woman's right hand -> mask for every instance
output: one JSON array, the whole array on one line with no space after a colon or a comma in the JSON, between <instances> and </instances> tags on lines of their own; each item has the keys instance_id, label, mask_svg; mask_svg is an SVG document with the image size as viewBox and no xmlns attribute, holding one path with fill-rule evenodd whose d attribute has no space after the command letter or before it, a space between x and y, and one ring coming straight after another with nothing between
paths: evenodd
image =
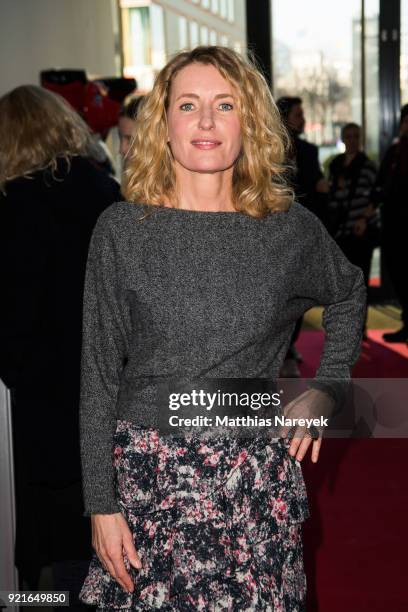
<instances>
[{"instance_id":1,"label":"woman's right hand","mask_svg":"<svg viewBox=\"0 0 408 612\"><path fill-rule=\"evenodd\" d=\"M142 565L134 544L132 534L126 521L121 512L112 514L91 514L92 534L92 545L97 555L103 566L120 585L123 589L129 592L133 592L134 586L131 577L126 569L124 559L125 554L130 564L137 569L141 569Z\"/></svg>"}]
</instances>

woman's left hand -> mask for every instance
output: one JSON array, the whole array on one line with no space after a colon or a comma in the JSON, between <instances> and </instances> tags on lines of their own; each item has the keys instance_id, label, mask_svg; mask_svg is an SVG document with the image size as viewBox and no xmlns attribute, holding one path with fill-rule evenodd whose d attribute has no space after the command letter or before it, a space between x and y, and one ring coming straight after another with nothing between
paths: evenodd
<instances>
[{"instance_id":1,"label":"woman's left hand","mask_svg":"<svg viewBox=\"0 0 408 612\"><path fill-rule=\"evenodd\" d=\"M326 418L327 422L334 412L335 404L334 400L326 393L317 389L309 389L288 404L284 409L284 417L296 423L300 419L316 419L320 421ZM288 450L289 454L294 457L299 461L301 461L312 443L311 459L315 464L318 460L322 440L324 425L313 424L309 429L306 425L293 426L285 425L281 430L280 435L284 438L288 437L289 431L293 431L291 443Z\"/></svg>"}]
</instances>

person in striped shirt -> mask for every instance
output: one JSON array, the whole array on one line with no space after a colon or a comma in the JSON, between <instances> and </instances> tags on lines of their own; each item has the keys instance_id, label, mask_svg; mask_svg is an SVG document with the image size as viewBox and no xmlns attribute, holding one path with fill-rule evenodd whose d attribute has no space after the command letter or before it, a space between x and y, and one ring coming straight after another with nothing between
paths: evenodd
<instances>
[{"instance_id":1,"label":"person in striped shirt","mask_svg":"<svg viewBox=\"0 0 408 612\"><path fill-rule=\"evenodd\" d=\"M341 136L345 146L345 152L335 157L330 164L329 169L330 194L329 201L329 214L331 221L331 232L336 241L350 262L362 269L367 287L368 286L372 255L376 240L379 235L380 216L378 210L371 201L371 196L376 180L377 168L362 149L362 136L361 127L355 123L348 123L343 127Z\"/></svg>"}]
</instances>

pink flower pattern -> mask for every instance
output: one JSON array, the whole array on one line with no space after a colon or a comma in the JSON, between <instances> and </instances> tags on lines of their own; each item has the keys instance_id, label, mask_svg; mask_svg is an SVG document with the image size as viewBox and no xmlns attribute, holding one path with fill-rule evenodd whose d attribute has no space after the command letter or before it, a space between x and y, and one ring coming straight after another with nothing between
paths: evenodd
<instances>
[{"instance_id":1,"label":"pink flower pattern","mask_svg":"<svg viewBox=\"0 0 408 612\"><path fill-rule=\"evenodd\" d=\"M142 560L143 568L138 571L125 562L134 582L134 593L126 593L103 568L95 554L80 594L81 600L102 610L165 611L264 612L304 612L306 587L302 555L301 524L309 515L306 492L300 465L287 451L288 441L265 437L253 438L214 436L203 441L203 436L189 434L183 437L162 437L154 430L142 428L126 421L118 421L114 440L113 457L117 478L117 491L120 507L133 533L135 545Z\"/></svg>"}]
</instances>

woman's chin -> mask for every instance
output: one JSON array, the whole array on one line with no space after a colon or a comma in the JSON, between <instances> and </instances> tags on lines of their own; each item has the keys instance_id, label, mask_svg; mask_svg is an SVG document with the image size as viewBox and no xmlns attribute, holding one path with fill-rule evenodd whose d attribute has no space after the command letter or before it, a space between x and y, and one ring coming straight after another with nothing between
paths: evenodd
<instances>
[{"instance_id":1,"label":"woman's chin","mask_svg":"<svg viewBox=\"0 0 408 612\"><path fill-rule=\"evenodd\" d=\"M192 163L180 164L184 170L191 172L203 174L212 174L229 170L234 164L234 162L229 163L229 164L225 162L219 163L210 162L210 159L206 162Z\"/></svg>"}]
</instances>

